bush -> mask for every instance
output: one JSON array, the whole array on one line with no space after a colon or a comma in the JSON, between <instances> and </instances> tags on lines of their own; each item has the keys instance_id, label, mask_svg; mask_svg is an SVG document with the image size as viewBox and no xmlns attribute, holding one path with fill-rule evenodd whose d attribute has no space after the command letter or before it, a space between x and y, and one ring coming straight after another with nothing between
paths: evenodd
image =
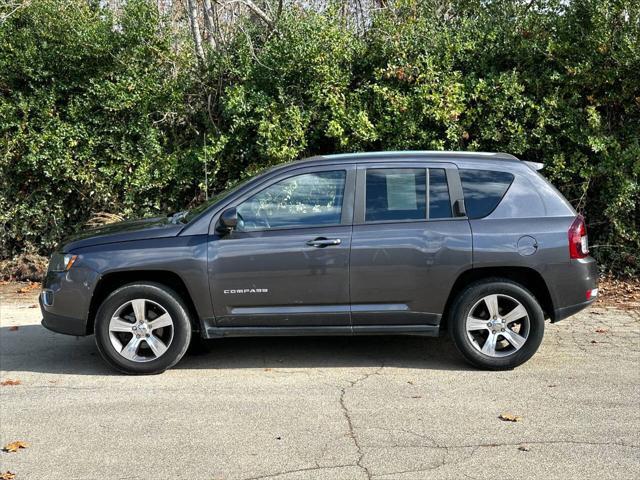
<instances>
[{"instance_id":1,"label":"bush","mask_svg":"<svg viewBox=\"0 0 640 480\"><path fill-rule=\"evenodd\" d=\"M146 3L130 1L117 30L108 12L79 1L38 1L15 13L0 29L0 142L3 185L0 200L0 222L4 225L0 256L12 256L24 250L51 251L62 237L82 224L95 211L122 212L128 216L160 211L185 200L187 192L195 190L194 171L188 171L194 156L182 130L185 114L184 98L188 81L187 72L175 67L189 62L173 53L169 36L158 30L158 17Z\"/></svg>"},{"instance_id":2,"label":"bush","mask_svg":"<svg viewBox=\"0 0 640 480\"><path fill-rule=\"evenodd\" d=\"M640 99L637 82L640 77L640 6L636 0L540 0L536 2L461 0L451 2L406 0L373 14L363 35L346 27L339 9L316 12L293 5L284 9L274 29L249 18L229 50L208 53L206 64L198 64L185 39L162 25L153 2L130 1L117 22L100 6L86 2L42 0L17 11L0 28L0 166L3 179L0 220L4 225L0 256L7 257L29 249L45 254L98 210L129 215L157 214L183 207L206 189L211 193L263 166L320 153L390 149L440 149L506 151L524 159L545 162L545 173L587 218L594 255L608 268L622 274L640 272L638 218L640 159ZM205 163L210 184L204 185Z\"/></svg>"}]
</instances>

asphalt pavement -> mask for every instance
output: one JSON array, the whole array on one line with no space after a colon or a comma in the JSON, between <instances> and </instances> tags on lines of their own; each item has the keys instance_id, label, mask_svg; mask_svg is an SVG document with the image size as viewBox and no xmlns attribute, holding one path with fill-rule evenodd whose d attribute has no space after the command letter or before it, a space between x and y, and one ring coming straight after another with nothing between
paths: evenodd
<instances>
[{"instance_id":1,"label":"asphalt pavement","mask_svg":"<svg viewBox=\"0 0 640 480\"><path fill-rule=\"evenodd\" d=\"M41 327L39 308L33 308L36 292L12 296L5 285L0 302L0 381L15 380L20 384L0 386L0 444L24 440L29 446L14 453L0 453L0 473L11 471L21 479L145 479L279 479L521 479L640 479L640 311L595 307L555 325L547 323L544 343L531 361L510 372L483 372L465 365L448 339L389 337L263 338L215 340L206 353L188 355L173 369L160 375L135 377L113 373L100 359L92 337L78 338L55 334ZM519 417L517 422L502 421L498 416L507 414Z\"/></svg>"}]
</instances>

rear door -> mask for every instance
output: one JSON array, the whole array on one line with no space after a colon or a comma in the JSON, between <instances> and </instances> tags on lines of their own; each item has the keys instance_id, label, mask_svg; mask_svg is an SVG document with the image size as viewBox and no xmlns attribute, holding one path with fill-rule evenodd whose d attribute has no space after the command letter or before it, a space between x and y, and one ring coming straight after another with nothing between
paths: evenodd
<instances>
[{"instance_id":1,"label":"rear door","mask_svg":"<svg viewBox=\"0 0 640 480\"><path fill-rule=\"evenodd\" d=\"M350 328L349 297L349 263L355 178L355 167L350 164L328 167L309 167L286 172L234 202L239 220L237 229L229 234L212 236L209 245L209 274L217 327L303 327L336 326Z\"/></svg>"},{"instance_id":2,"label":"rear door","mask_svg":"<svg viewBox=\"0 0 640 480\"><path fill-rule=\"evenodd\" d=\"M463 198L456 166L451 163L395 162L391 164L361 164L357 168L356 199L352 240L350 278L352 324L355 331L387 325L438 325L450 290L459 274L471 266L472 256L471 232L468 220L464 216L454 217L454 202Z\"/></svg>"}]
</instances>

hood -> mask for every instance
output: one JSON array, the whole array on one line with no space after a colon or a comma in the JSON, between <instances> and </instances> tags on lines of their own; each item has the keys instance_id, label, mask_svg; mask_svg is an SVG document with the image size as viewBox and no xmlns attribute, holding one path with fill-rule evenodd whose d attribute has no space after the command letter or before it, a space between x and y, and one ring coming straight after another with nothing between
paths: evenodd
<instances>
[{"instance_id":1,"label":"hood","mask_svg":"<svg viewBox=\"0 0 640 480\"><path fill-rule=\"evenodd\" d=\"M142 219L130 220L109 224L95 228L85 230L68 237L62 242L58 250L64 252L70 252L77 249L92 246L120 242L176 236L183 228L184 224L176 224L171 222L169 217L155 217Z\"/></svg>"}]
</instances>

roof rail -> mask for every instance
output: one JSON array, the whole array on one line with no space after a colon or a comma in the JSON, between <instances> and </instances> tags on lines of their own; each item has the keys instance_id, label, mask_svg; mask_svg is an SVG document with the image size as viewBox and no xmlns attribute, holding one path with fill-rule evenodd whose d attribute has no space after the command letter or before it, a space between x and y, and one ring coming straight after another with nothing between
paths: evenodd
<instances>
[{"instance_id":1,"label":"roof rail","mask_svg":"<svg viewBox=\"0 0 640 480\"><path fill-rule=\"evenodd\" d=\"M514 160L519 160L518 158L508 153L496 152L455 151L429 150L406 150L402 151L388 151L366 152L360 152L320 155L318 157L329 159L342 159L351 158L374 157L403 156L441 156L472 157L487 157L495 159Z\"/></svg>"}]
</instances>

